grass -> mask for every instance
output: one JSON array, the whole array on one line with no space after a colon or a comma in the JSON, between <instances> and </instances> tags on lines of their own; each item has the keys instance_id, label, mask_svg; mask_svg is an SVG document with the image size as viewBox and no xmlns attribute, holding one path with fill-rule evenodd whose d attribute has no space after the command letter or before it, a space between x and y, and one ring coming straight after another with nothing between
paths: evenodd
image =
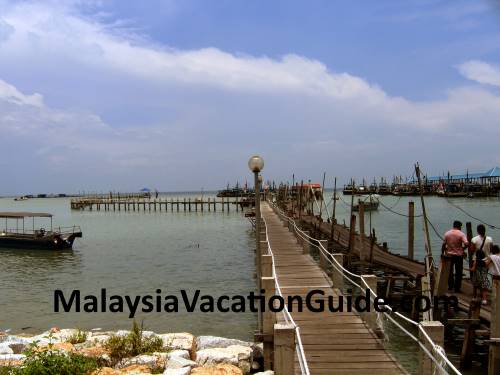
<instances>
[{"instance_id":1,"label":"grass","mask_svg":"<svg viewBox=\"0 0 500 375\"><path fill-rule=\"evenodd\" d=\"M76 332L68 338L67 342L69 342L74 345L75 344L77 344L85 342L87 339L88 335L86 332L79 329Z\"/></svg>"},{"instance_id":2,"label":"grass","mask_svg":"<svg viewBox=\"0 0 500 375\"><path fill-rule=\"evenodd\" d=\"M131 332L125 336L111 336L104 345L110 357L113 366L117 364L125 358L132 357L142 354L147 354L159 351L161 351L163 347L163 342L161 338L156 336L146 337L143 336L143 331L134 320Z\"/></svg>"}]
</instances>

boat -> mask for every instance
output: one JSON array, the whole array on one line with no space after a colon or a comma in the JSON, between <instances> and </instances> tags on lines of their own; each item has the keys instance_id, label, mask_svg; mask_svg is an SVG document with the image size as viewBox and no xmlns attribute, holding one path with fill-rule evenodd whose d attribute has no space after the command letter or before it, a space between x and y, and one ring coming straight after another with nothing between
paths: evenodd
<instances>
[{"instance_id":1,"label":"boat","mask_svg":"<svg viewBox=\"0 0 500 375\"><path fill-rule=\"evenodd\" d=\"M5 227L0 232L0 247L7 248L36 249L49 249L54 250L71 249L75 238L82 238L82 232L79 226L53 228L53 215L49 213L37 212L0 212L0 218L5 220ZM42 227L35 229L35 218L41 218L50 219L50 231ZM26 229L26 218L32 224L30 229Z\"/></svg>"},{"instance_id":2,"label":"boat","mask_svg":"<svg viewBox=\"0 0 500 375\"><path fill-rule=\"evenodd\" d=\"M367 211L374 211L378 210L379 204L379 197L376 195L368 195L370 196L366 197L362 200L358 200L358 204L353 205L353 211L359 212L359 202L363 202L364 209L365 213Z\"/></svg>"},{"instance_id":3,"label":"boat","mask_svg":"<svg viewBox=\"0 0 500 375\"><path fill-rule=\"evenodd\" d=\"M377 193L380 195L391 195L392 193L391 188L383 178L378 186L378 188Z\"/></svg>"},{"instance_id":4,"label":"boat","mask_svg":"<svg viewBox=\"0 0 500 375\"><path fill-rule=\"evenodd\" d=\"M30 198L27 196L22 196L14 198L14 201L22 201L27 200Z\"/></svg>"},{"instance_id":5,"label":"boat","mask_svg":"<svg viewBox=\"0 0 500 375\"><path fill-rule=\"evenodd\" d=\"M240 188L236 183L236 187L232 188L230 188L228 184L227 188L219 191L218 192L216 196L219 197L253 197L254 193L252 189L247 189L246 185L245 184L245 188Z\"/></svg>"},{"instance_id":6,"label":"boat","mask_svg":"<svg viewBox=\"0 0 500 375\"><path fill-rule=\"evenodd\" d=\"M352 182L344 186L343 190L343 194L345 195L351 195L355 194L355 188L353 183Z\"/></svg>"}]
</instances>

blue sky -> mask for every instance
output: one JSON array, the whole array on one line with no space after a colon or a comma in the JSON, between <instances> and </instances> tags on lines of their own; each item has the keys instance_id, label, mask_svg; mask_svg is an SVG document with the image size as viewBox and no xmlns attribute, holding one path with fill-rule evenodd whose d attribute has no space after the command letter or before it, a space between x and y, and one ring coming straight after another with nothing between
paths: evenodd
<instances>
[{"instance_id":1,"label":"blue sky","mask_svg":"<svg viewBox=\"0 0 500 375\"><path fill-rule=\"evenodd\" d=\"M413 162L419 160L430 175L444 171L485 170L500 163L500 8L498 0L454 1L150 1L91 1L41 2L0 0L0 167L4 169L0 195L43 191L116 190L136 190L146 185L162 190L211 189L248 177L246 162L251 154L261 153L266 159L265 177L278 181L290 179L292 173L304 178L318 179L325 170L331 181L334 175L340 178L411 175Z\"/></svg>"}]
</instances>

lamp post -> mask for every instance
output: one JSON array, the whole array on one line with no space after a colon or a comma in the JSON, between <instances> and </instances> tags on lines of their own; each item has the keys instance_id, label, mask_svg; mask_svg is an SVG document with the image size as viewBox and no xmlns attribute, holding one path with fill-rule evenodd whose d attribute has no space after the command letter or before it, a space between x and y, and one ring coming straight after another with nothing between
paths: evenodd
<instances>
[{"instance_id":1,"label":"lamp post","mask_svg":"<svg viewBox=\"0 0 500 375\"><path fill-rule=\"evenodd\" d=\"M256 231L256 252L258 257L262 256L261 255L260 248L260 237L261 223L260 200L260 189L259 172L263 169L264 165L264 161L259 155L254 155L249 159L248 164L249 168L254 174L255 203L255 209Z\"/></svg>"}]
</instances>

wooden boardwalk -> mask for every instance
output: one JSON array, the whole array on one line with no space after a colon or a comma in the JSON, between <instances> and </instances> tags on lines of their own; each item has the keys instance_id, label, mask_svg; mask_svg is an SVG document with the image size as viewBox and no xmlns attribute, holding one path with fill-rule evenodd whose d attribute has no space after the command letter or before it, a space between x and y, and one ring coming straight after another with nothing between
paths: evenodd
<instances>
[{"instance_id":1,"label":"wooden boardwalk","mask_svg":"<svg viewBox=\"0 0 500 375\"><path fill-rule=\"evenodd\" d=\"M342 374L372 375L383 374L407 374L400 365L383 347L382 343L357 314L348 312L336 313L327 312L317 313L309 311L305 307L303 312L291 312L292 317L300 328L300 334L311 375ZM298 245L296 239L266 202L261 205L262 215L267 224L268 238L274 257L277 278L284 297L292 295L301 295L304 300L307 293L312 289L319 289L325 292L324 300L331 296L338 302L339 291L332 288L332 284L329 278L321 269L311 256L303 254L302 246ZM301 373L297 357L295 369L297 375ZM278 323L283 322L284 318L282 314L277 314Z\"/></svg>"},{"instance_id":2,"label":"wooden boardwalk","mask_svg":"<svg viewBox=\"0 0 500 375\"><path fill-rule=\"evenodd\" d=\"M407 258L407 257L384 250L379 244L374 244L371 256L373 263L396 269L412 277L417 278L425 273L425 265L421 262ZM469 279L464 279L462 283L462 293L448 293L449 297L455 295L458 299L460 308L465 311L469 311L469 306L472 296L473 287ZM360 238L359 233L356 232L355 240L353 248L353 254L367 261L370 257L370 250L371 246L369 237ZM336 224L334 228L334 240L338 243L347 248L349 243L350 232L348 227L344 225ZM317 217L305 215L300 219L311 225L315 226L329 237L331 233L331 223L319 222ZM485 322L491 322L491 305L481 306L480 316ZM440 260L436 259L437 263Z\"/></svg>"}]
</instances>

